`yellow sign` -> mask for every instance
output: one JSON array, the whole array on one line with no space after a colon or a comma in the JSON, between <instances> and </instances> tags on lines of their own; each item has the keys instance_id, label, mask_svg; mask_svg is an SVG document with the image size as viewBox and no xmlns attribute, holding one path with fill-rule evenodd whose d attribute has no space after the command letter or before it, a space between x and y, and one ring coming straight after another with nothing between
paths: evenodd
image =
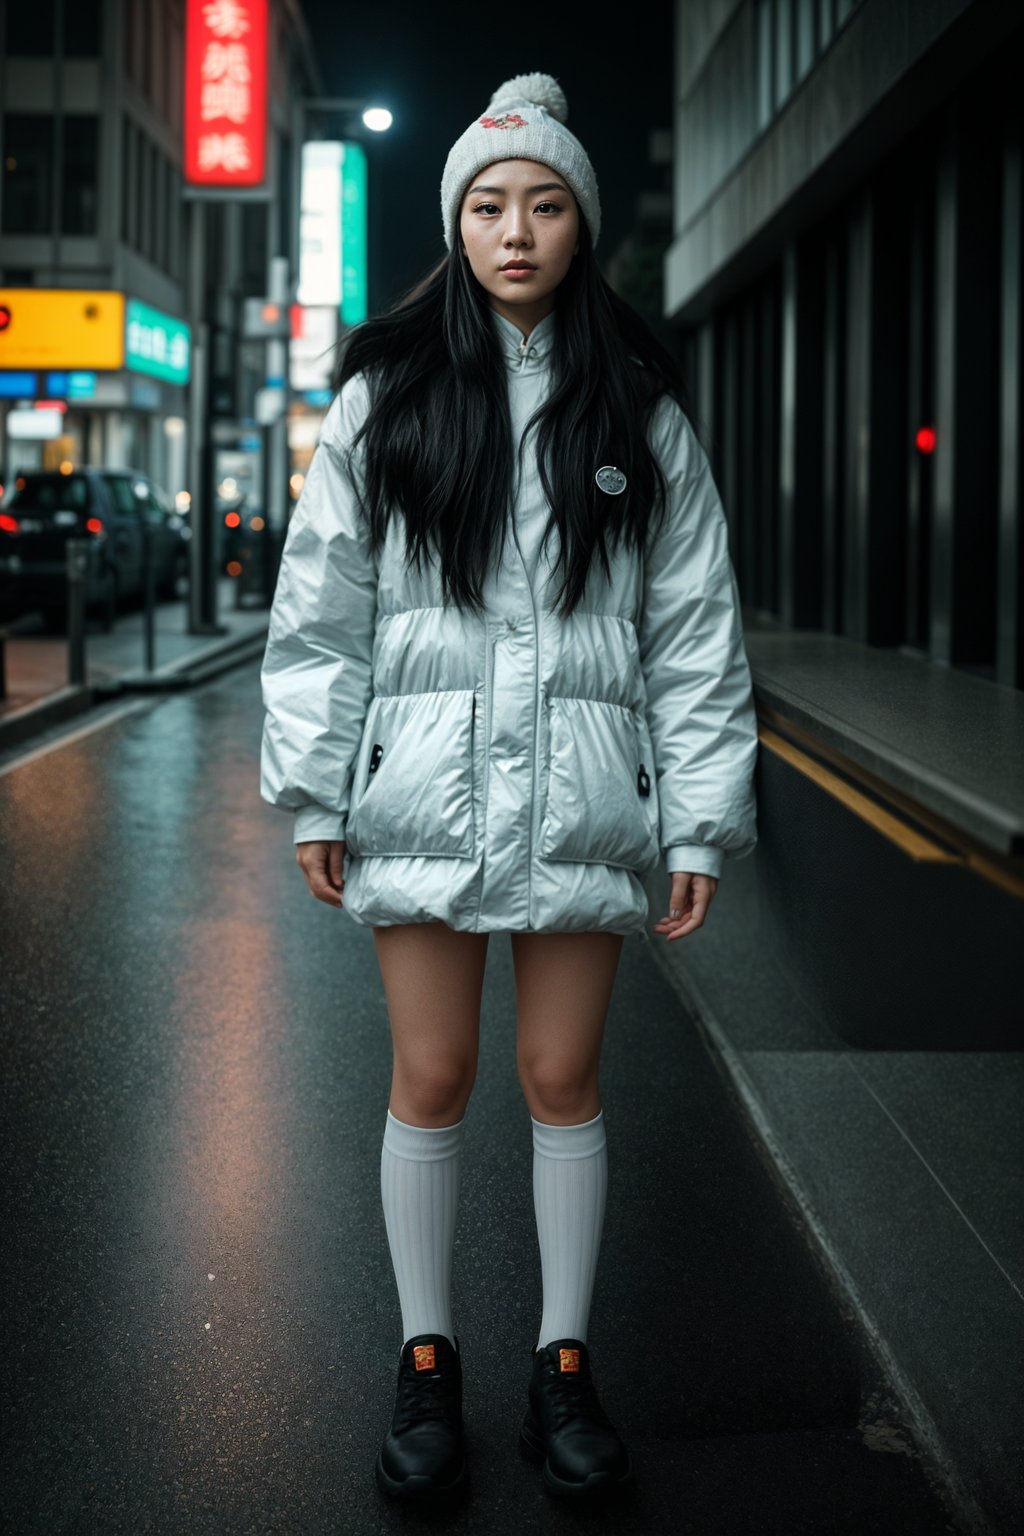
<instances>
[{"instance_id":1,"label":"yellow sign","mask_svg":"<svg viewBox=\"0 0 1024 1536\"><path fill-rule=\"evenodd\" d=\"M0 369L121 369L124 365L125 298L122 292L106 290L28 289L0 288Z\"/></svg>"}]
</instances>

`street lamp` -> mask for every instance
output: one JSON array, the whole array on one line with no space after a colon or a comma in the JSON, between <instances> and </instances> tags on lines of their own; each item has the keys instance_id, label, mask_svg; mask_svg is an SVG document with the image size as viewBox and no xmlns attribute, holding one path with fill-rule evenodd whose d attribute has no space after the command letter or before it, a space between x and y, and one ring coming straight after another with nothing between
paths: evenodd
<instances>
[{"instance_id":1,"label":"street lamp","mask_svg":"<svg viewBox=\"0 0 1024 1536\"><path fill-rule=\"evenodd\" d=\"M298 97L293 104L292 133L292 208L291 212L292 248L292 270L297 274L300 268L301 250L300 241L302 198L302 153L308 134L308 125L311 118L329 119L338 115L348 120L339 135L342 139L357 137L368 143L369 136L386 132L393 124L393 115L386 107L367 103L363 97ZM368 265L373 278L371 290L374 300L378 299L377 282L378 243L377 188L372 186L368 191L370 223ZM366 133L352 132L352 118L356 118ZM322 123L317 137L324 137Z\"/></svg>"}]
</instances>

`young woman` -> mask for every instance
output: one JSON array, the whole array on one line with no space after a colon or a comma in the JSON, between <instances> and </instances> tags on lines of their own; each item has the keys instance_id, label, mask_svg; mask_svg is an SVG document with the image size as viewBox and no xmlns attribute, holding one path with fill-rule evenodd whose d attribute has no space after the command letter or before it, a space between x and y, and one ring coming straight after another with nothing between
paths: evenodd
<instances>
[{"instance_id":1,"label":"young woman","mask_svg":"<svg viewBox=\"0 0 1024 1536\"><path fill-rule=\"evenodd\" d=\"M665 856L670 908L651 928L671 943L703 925L725 858L754 849L756 724L724 512L686 410L684 382L672 357L602 278L593 255L601 220L596 177L582 145L566 127L566 99L553 77L534 73L507 81L449 152L440 192L448 256L409 296L347 337L333 402L284 546L263 666L262 797L293 814L297 858L312 895L373 929L393 1040L393 1077L382 1147L381 1196L404 1326L395 1409L375 1466L380 1488L400 1498L458 1488L464 1476L461 1351L453 1326L449 1283L464 1119L477 1068L481 992L489 933L510 933L517 995L517 1069L533 1125L533 1192L541 1259L544 1303L519 1442L554 1494L605 1492L631 1477L630 1455L597 1397L586 1337L607 1193L607 1150L598 1072L605 1018L624 936L645 931L649 906L643 879Z\"/></svg>"}]
</instances>

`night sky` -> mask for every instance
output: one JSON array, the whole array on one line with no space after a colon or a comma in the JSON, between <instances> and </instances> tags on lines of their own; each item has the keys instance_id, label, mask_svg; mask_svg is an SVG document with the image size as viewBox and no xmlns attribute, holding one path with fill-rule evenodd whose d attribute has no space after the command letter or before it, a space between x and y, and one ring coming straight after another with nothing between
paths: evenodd
<instances>
[{"instance_id":1,"label":"night sky","mask_svg":"<svg viewBox=\"0 0 1024 1536\"><path fill-rule=\"evenodd\" d=\"M370 238L377 241L378 283L374 288L372 254L370 309L386 308L445 252L440 209L440 182L448 149L474 118L484 112L494 88L515 74L540 71L554 75L568 96L568 125L582 142L595 168L602 205L602 227L595 256L603 263L633 224L633 202L639 190L663 185L664 170L646 163L650 130L672 127L673 0L626 4L504 3L413 3L397 0L358 5L339 0L301 0L328 94L364 97L391 110L395 120L388 133L370 136Z\"/></svg>"}]
</instances>

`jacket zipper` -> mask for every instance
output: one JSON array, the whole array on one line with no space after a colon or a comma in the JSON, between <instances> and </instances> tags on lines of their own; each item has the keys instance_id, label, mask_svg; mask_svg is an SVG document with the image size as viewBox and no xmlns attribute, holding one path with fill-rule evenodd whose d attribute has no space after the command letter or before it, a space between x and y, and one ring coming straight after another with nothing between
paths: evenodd
<instances>
[{"instance_id":1,"label":"jacket zipper","mask_svg":"<svg viewBox=\"0 0 1024 1536\"><path fill-rule=\"evenodd\" d=\"M489 760L492 718L492 705L494 686L494 636L485 636L485 665L484 680L485 694L484 717L484 774L482 800L482 813L483 836L486 840L487 810L489 795Z\"/></svg>"},{"instance_id":2,"label":"jacket zipper","mask_svg":"<svg viewBox=\"0 0 1024 1536\"><path fill-rule=\"evenodd\" d=\"M519 541L515 513L521 487L522 471L522 462L517 453L517 475L512 514L512 528L514 540L530 595L534 628L536 673L534 715L532 761L531 811L529 824L527 869L528 877L528 922L532 921L532 875L534 832L534 823L539 811L537 798L538 790L538 769L537 756L539 716L541 707L540 664L540 638L535 595ZM525 360L524 344L520 348Z\"/></svg>"}]
</instances>

